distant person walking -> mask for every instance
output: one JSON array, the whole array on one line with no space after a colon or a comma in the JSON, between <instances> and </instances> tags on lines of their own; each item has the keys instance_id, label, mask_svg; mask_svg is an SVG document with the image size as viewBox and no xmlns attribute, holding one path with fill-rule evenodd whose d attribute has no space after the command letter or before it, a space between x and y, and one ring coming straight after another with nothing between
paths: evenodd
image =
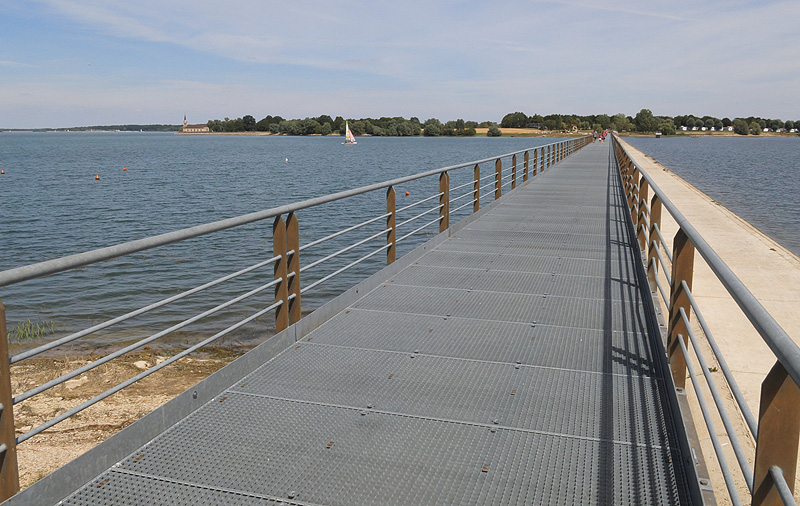
<instances>
[{"instance_id":1,"label":"distant person walking","mask_svg":"<svg viewBox=\"0 0 800 506\"><path fill-rule=\"evenodd\" d=\"M597 131L595 131L597 130L593 131L593 143L596 142L597 138Z\"/></svg>"}]
</instances>

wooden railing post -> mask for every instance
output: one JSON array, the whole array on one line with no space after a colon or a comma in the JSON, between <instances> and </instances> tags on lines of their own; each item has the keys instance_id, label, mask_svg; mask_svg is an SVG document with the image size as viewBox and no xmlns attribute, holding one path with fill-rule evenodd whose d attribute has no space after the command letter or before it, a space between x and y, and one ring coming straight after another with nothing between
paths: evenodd
<instances>
[{"instance_id":1,"label":"wooden railing post","mask_svg":"<svg viewBox=\"0 0 800 506\"><path fill-rule=\"evenodd\" d=\"M445 171L440 174L440 187L439 192L441 193L439 203L440 201L440 214L439 231L443 232L449 228L449 176L447 171Z\"/></svg>"},{"instance_id":2,"label":"wooden railing post","mask_svg":"<svg viewBox=\"0 0 800 506\"><path fill-rule=\"evenodd\" d=\"M650 220L648 241L647 266L648 279L651 291L654 292L657 290L656 279L656 271L652 264L657 255L656 246L653 244L660 240L656 226L660 232L661 222L661 215L662 205L660 199L657 194L652 197L650 208Z\"/></svg>"},{"instance_id":3,"label":"wooden railing post","mask_svg":"<svg viewBox=\"0 0 800 506\"><path fill-rule=\"evenodd\" d=\"M780 498L775 484L769 472L772 465L780 468L791 491L794 492L798 455L798 444L800 440L800 389L779 361L777 361L762 383L760 403L754 474L752 506L775 506L784 504Z\"/></svg>"},{"instance_id":4,"label":"wooden railing post","mask_svg":"<svg viewBox=\"0 0 800 506\"><path fill-rule=\"evenodd\" d=\"M500 158L497 158L495 164L495 201L501 197L502 175L502 162Z\"/></svg>"},{"instance_id":5,"label":"wooden railing post","mask_svg":"<svg viewBox=\"0 0 800 506\"><path fill-rule=\"evenodd\" d=\"M276 332L280 332L288 327L289 323L288 291L287 276L288 268L286 244L286 226L283 219L280 215L275 218L273 225L273 246L274 256L281 256L274 264L274 279L279 280L275 287L275 303L282 302L275 310Z\"/></svg>"},{"instance_id":6,"label":"wooden railing post","mask_svg":"<svg viewBox=\"0 0 800 506\"><path fill-rule=\"evenodd\" d=\"M387 266L396 260L396 194L393 186L389 186L386 197L386 208L388 216L386 224L387 234L386 241L388 246L387 251Z\"/></svg>"},{"instance_id":7,"label":"wooden railing post","mask_svg":"<svg viewBox=\"0 0 800 506\"><path fill-rule=\"evenodd\" d=\"M688 289L692 288L694 252L694 246L683 231L679 229L675 236L673 246L672 281L670 295L668 338L667 344L670 366L675 386L681 388L685 388L686 370L685 358L677 341L680 335L688 348L688 330L679 310L683 308L687 316L687 321L691 316L691 307L688 296L683 287L682 282L686 282Z\"/></svg>"},{"instance_id":8,"label":"wooden railing post","mask_svg":"<svg viewBox=\"0 0 800 506\"><path fill-rule=\"evenodd\" d=\"M477 212L480 207L480 170L479 164L476 164L474 170L473 201L473 212Z\"/></svg>"},{"instance_id":9,"label":"wooden railing post","mask_svg":"<svg viewBox=\"0 0 800 506\"><path fill-rule=\"evenodd\" d=\"M529 152L525 150L524 157L524 166L523 181L527 181L529 176Z\"/></svg>"},{"instance_id":10,"label":"wooden railing post","mask_svg":"<svg viewBox=\"0 0 800 506\"><path fill-rule=\"evenodd\" d=\"M649 189L649 185L647 181L643 176L640 183L639 194L639 201L638 228L637 237L641 251L647 251L647 238L649 231L647 228L647 224L650 220L650 216L648 216L647 205Z\"/></svg>"},{"instance_id":11,"label":"wooden railing post","mask_svg":"<svg viewBox=\"0 0 800 506\"><path fill-rule=\"evenodd\" d=\"M287 272L287 297L288 302L289 322L290 325L299 321L302 317L301 308L300 277L299 230L298 221L295 213L291 212L287 215L286 228ZM295 296L290 299L288 297L293 295Z\"/></svg>"},{"instance_id":12,"label":"wooden railing post","mask_svg":"<svg viewBox=\"0 0 800 506\"><path fill-rule=\"evenodd\" d=\"M517 173L517 157L515 153L512 157L512 169L511 190L515 189L516 185Z\"/></svg>"},{"instance_id":13,"label":"wooden railing post","mask_svg":"<svg viewBox=\"0 0 800 506\"><path fill-rule=\"evenodd\" d=\"M538 154L540 150L535 148L534 153L533 167L532 174L534 176L536 176L537 172L538 164Z\"/></svg>"},{"instance_id":14,"label":"wooden railing post","mask_svg":"<svg viewBox=\"0 0 800 506\"><path fill-rule=\"evenodd\" d=\"M547 146L542 148L542 163L541 172L545 171L548 167L549 150L549 146Z\"/></svg>"},{"instance_id":15,"label":"wooden railing post","mask_svg":"<svg viewBox=\"0 0 800 506\"><path fill-rule=\"evenodd\" d=\"M10 373L10 366L5 311L2 301L0 301L0 450L0 501L3 501L16 494L19 490L19 478L16 447L16 441Z\"/></svg>"}]
</instances>

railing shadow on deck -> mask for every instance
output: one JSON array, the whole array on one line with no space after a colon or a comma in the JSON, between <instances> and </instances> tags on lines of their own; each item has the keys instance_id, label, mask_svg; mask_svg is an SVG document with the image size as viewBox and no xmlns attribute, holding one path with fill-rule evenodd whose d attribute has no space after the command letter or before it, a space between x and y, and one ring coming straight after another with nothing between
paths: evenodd
<instances>
[{"instance_id":1,"label":"railing shadow on deck","mask_svg":"<svg viewBox=\"0 0 800 506\"><path fill-rule=\"evenodd\" d=\"M106 398L249 324L260 323L259 332L266 333L268 328L260 318L275 313L275 334L279 333L302 320L301 299L331 279L365 262L384 265L374 260L385 254L385 264L393 264L397 258L398 244L416 239L432 230L438 233L448 231L457 220L479 212L481 206L493 201L591 142L591 137L580 137L476 161L455 165L181 230L0 272L0 287L35 280L62 272L75 271L89 265L267 220L272 218L272 256L239 270L170 296L114 316L106 320L39 346L9 356L5 309L0 301L0 502L19 492L19 476L16 453L18 445ZM247 274L262 272L270 266L273 272L233 298L217 303L194 315L183 315L177 323L134 342L121 344L118 349L85 365L23 392L12 392L10 366L24 361L158 309ZM207 321L240 303L249 301L274 291L271 302L236 322L214 323L220 329L158 364L61 413L19 435L15 431L14 406L122 356L141 349L196 322ZM302 224L299 218L302 211L385 190L385 209L371 210L373 216L301 245ZM414 181L426 181L436 189L422 199L401 207L396 204L395 186ZM358 232L366 235L333 251L319 249L330 245L341 246L341 236ZM337 259L345 264L322 273L315 269ZM465 174L466 183L451 185L450 174ZM311 252L313 260L301 266L301 259ZM98 465L111 465L100 455ZM170 417L181 416L173 413L159 423L165 425ZM482 175L481 168L492 167ZM294 340L303 336L295 333Z\"/></svg>"},{"instance_id":2,"label":"railing shadow on deck","mask_svg":"<svg viewBox=\"0 0 800 506\"><path fill-rule=\"evenodd\" d=\"M728 464L723 443L714 424L715 418L723 423L722 433L727 437L738 465L738 471L746 485L751 505L797 505L793 496L797 469L800 425L800 348L737 277L653 180L632 158L616 137L612 136L615 157L627 198L627 207L641 253L654 303L664 308L666 319L666 350L671 376L678 394L685 395L686 379L690 378L716 457L716 461L732 504L740 505L744 502L736 486L736 479ZM702 309L691 292L696 250L775 356L776 362L762 383L758 422L751 411L702 313ZM670 247L661 231L663 208L678 228ZM723 391L717 386L703 348L709 349L724 378ZM729 413L722 394L730 392L734 400L735 413ZM750 439L755 443L754 455L748 453L739 437ZM705 399L704 390L710 392L717 410L713 416ZM741 417L746 427L744 435L735 426L735 418ZM691 357L696 359L706 382L702 384ZM696 335L691 321L693 313L701 330L701 335Z\"/></svg>"}]
</instances>

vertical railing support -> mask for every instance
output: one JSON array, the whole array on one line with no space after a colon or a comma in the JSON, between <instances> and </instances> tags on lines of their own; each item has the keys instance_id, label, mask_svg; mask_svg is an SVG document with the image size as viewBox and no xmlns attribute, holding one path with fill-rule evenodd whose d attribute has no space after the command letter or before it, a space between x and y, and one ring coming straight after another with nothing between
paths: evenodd
<instances>
[{"instance_id":1,"label":"vertical railing support","mask_svg":"<svg viewBox=\"0 0 800 506\"><path fill-rule=\"evenodd\" d=\"M686 370L685 358L677 341L679 334L688 348L688 330L679 310L684 309L688 321L691 316L691 307L688 296L684 289L683 282L691 291L693 275L694 249L693 245L682 229L679 229L675 236L673 246L672 281L670 293L669 323L668 332L668 349L670 366L675 386L681 388L685 388Z\"/></svg>"},{"instance_id":2,"label":"vertical railing support","mask_svg":"<svg viewBox=\"0 0 800 506\"><path fill-rule=\"evenodd\" d=\"M502 162L500 158L497 158L495 164L495 196L494 194L495 201L501 197L502 175Z\"/></svg>"},{"instance_id":3,"label":"vertical railing support","mask_svg":"<svg viewBox=\"0 0 800 506\"><path fill-rule=\"evenodd\" d=\"M473 212L477 212L480 207L480 169L479 164L476 164L474 170L473 201Z\"/></svg>"},{"instance_id":4,"label":"vertical railing support","mask_svg":"<svg viewBox=\"0 0 800 506\"><path fill-rule=\"evenodd\" d=\"M512 157L512 169L511 190L515 189L516 185L517 173L517 157L515 153Z\"/></svg>"},{"instance_id":5,"label":"vertical railing support","mask_svg":"<svg viewBox=\"0 0 800 506\"><path fill-rule=\"evenodd\" d=\"M800 389L779 361L777 361L762 383L759 413L759 418L755 461L752 506L775 506L784 504L780 498L775 484L769 473L770 467L775 466L781 469L788 486L794 492L798 455L798 444L800 440Z\"/></svg>"},{"instance_id":6,"label":"vertical railing support","mask_svg":"<svg viewBox=\"0 0 800 506\"><path fill-rule=\"evenodd\" d=\"M547 146L542 148L542 171L545 171L549 166L549 156L550 148L551 147Z\"/></svg>"},{"instance_id":7,"label":"vertical railing support","mask_svg":"<svg viewBox=\"0 0 800 506\"><path fill-rule=\"evenodd\" d=\"M289 320L289 325L293 324L299 321L302 317L301 308L300 278L299 230L298 221L295 213L291 212L287 215L286 228L287 272L287 294ZM293 295L290 300L288 297Z\"/></svg>"},{"instance_id":8,"label":"vertical railing support","mask_svg":"<svg viewBox=\"0 0 800 506\"><path fill-rule=\"evenodd\" d=\"M529 177L529 151L525 151L524 156L524 162L523 160L524 166L523 181L527 181Z\"/></svg>"},{"instance_id":9,"label":"vertical railing support","mask_svg":"<svg viewBox=\"0 0 800 506\"><path fill-rule=\"evenodd\" d=\"M449 228L449 176L447 171L445 171L440 174L440 187L439 192L441 193L440 198L440 223L439 231L443 232Z\"/></svg>"},{"instance_id":10,"label":"vertical railing support","mask_svg":"<svg viewBox=\"0 0 800 506\"><path fill-rule=\"evenodd\" d=\"M662 205L660 199L657 194L652 197L650 208L650 223L649 228L647 262L648 262L647 273L651 292L657 291L656 276L657 274L653 265L653 261L656 257L657 253L655 244L658 244L659 238L656 226L660 231L661 223L661 215Z\"/></svg>"},{"instance_id":11,"label":"vertical railing support","mask_svg":"<svg viewBox=\"0 0 800 506\"><path fill-rule=\"evenodd\" d=\"M8 349L8 340L5 311L2 301L0 301L0 442L0 485L0 501L3 501L16 494L19 490L19 478L16 447L16 441L10 373L10 365Z\"/></svg>"},{"instance_id":12,"label":"vertical railing support","mask_svg":"<svg viewBox=\"0 0 800 506\"><path fill-rule=\"evenodd\" d=\"M640 183L639 196L639 212L637 221L638 223L637 229L638 227L637 237L641 251L647 251L647 239L649 231L646 227L651 217L647 215L647 205L649 185L646 179L643 176Z\"/></svg>"},{"instance_id":13,"label":"vertical railing support","mask_svg":"<svg viewBox=\"0 0 800 506\"><path fill-rule=\"evenodd\" d=\"M396 194L393 186L389 186L386 197L386 210L388 215L386 225L387 234L386 241L388 246L387 249L387 265L392 264L396 259Z\"/></svg>"},{"instance_id":14,"label":"vertical railing support","mask_svg":"<svg viewBox=\"0 0 800 506\"><path fill-rule=\"evenodd\" d=\"M275 286L275 303L282 302L275 310L275 317L276 333L281 331L287 328L289 324L288 307L288 297L287 274L288 268L286 244L286 226L283 219L280 215L275 218L273 225L273 248L274 256L280 257L274 264L274 279L279 281Z\"/></svg>"},{"instance_id":15,"label":"vertical railing support","mask_svg":"<svg viewBox=\"0 0 800 506\"><path fill-rule=\"evenodd\" d=\"M534 153L533 167L532 174L534 176L536 176L537 172L538 164L538 154L540 150L535 148Z\"/></svg>"}]
</instances>

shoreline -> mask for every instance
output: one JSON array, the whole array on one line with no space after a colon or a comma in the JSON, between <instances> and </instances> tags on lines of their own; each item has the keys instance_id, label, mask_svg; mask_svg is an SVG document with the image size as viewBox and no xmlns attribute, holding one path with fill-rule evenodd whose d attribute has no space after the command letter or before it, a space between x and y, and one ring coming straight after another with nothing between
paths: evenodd
<instances>
[{"instance_id":1,"label":"shoreline","mask_svg":"<svg viewBox=\"0 0 800 506\"><path fill-rule=\"evenodd\" d=\"M166 367L22 443L17 446L17 453L21 488L27 487L92 448L188 389L242 355L247 350L218 347L207 347ZM21 435L60 413L80 404L178 353L180 349L167 349L135 351L109 362L14 406L16 436ZM99 358L92 354L57 357L33 358L11 366L12 392L16 395Z\"/></svg>"}]
</instances>

